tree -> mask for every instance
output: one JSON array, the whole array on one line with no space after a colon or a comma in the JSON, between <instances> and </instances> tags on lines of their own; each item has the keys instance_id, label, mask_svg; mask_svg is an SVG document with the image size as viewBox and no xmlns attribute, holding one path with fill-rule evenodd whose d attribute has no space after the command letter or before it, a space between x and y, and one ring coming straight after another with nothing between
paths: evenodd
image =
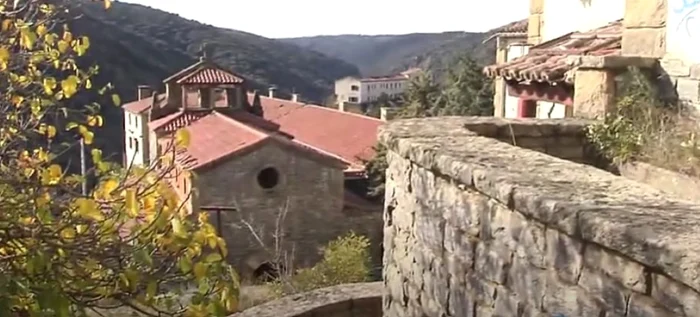
<instances>
[{"instance_id":1,"label":"tree","mask_svg":"<svg viewBox=\"0 0 700 317\"><path fill-rule=\"evenodd\" d=\"M60 27L72 2L52 0L0 0L0 119L0 300L0 311L19 316L83 316L89 311L126 307L147 316L222 316L236 309L239 286L236 274L223 260L226 252L225 243L217 234L203 212L193 222L184 210L182 201L167 184L166 177L173 173L171 162L177 149L188 145L187 131L179 131L161 161L163 168L128 168L120 170L116 165L103 160L100 150L92 149L96 186L86 194L79 192L84 179L78 175L69 175L58 162L60 155L83 139L88 146L93 145L94 130L103 124L99 104L79 105L80 96L100 95L119 106L119 96L110 94L111 85L96 89L91 79L99 68L80 69L75 61L90 48L90 39L72 34L67 27ZM196 289L187 300L178 295L188 287ZM112 2L104 0L108 9Z\"/></svg>"},{"instance_id":2,"label":"tree","mask_svg":"<svg viewBox=\"0 0 700 317\"><path fill-rule=\"evenodd\" d=\"M441 116L489 116L493 114L493 84L491 80L484 76L478 64L468 54L456 58L448 69L446 78L442 85L435 82L430 74L421 73L410 82L409 87L404 94L405 101L401 109L396 115L396 119ZM376 154L372 159L365 163L369 181L369 196L374 197L380 197L384 196L385 171L387 166L386 159L386 149L381 143L375 147Z\"/></svg>"}]
</instances>

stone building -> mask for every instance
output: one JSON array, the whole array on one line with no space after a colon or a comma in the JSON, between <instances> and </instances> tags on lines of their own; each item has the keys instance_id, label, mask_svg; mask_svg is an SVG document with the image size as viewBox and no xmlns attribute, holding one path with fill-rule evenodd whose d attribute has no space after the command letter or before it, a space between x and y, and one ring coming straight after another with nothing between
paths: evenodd
<instances>
[{"instance_id":1,"label":"stone building","mask_svg":"<svg viewBox=\"0 0 700 317\"><path fill-rule=\"evenodd\" d=\"M210 212L210 218L228 244L230 261L245 275L249 276L270 264L270 253L262 249L245 223L251 224L269 248L274 246L273 234L281 227L284 231L279 235L284 250L292 252L294 267L310 266L319 260L319 248L331 240L351 230L366 235L373 241L375 260L382 261L378 255L381 232L381 207L364 198L361 191L365 182L364 161L372 157L380 120L289 100L284 100L247 92L245 79L204 59L166 79L164 94L154 93L151 87L139 87L139 99L125 105L126 164L157 165L164 151L172 144L175 132L182 128L188 129L191 141L186 150L176 153L169 181L191 212Z\"/></svg>"},{"instance_id":2,"label":"stone building","mask_svg":"<svg viewBox=\"0 0 700 317\"><path fill-rule=\"evenodd\" d=\"M511 60L500 59L497 64L485 67L485 75L505 81L508 95L518 98L517 111L509 111L498 90L495 100L495 116L520 117L556 118L572 116L596 117L602 115L614 102L616 87L616 76L631 66L652 71L660 77L659 85L672 88L672 96L695 108L700 104L700 53L698 49L697 26L693 26L700 2L677 0L652 0L648 1L624 0L596 1L568 0L532 0L527 27L527 54Z\"/></svg>"}]
</instances>

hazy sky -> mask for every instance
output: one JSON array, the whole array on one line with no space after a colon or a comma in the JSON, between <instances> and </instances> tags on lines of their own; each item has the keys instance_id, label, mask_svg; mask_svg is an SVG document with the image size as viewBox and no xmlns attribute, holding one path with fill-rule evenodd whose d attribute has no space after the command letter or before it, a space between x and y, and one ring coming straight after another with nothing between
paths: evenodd
<instances>
[{"instance_id":1,"label":"hazy sky","mask_svg":"<svg viewBox=\"0 0 700 317\"><path fill-rule=\"evenodd\" d=\"M273 38L317 35L356 34L398 34L418 32L466 31L484 31L528 16L529 0L488 0L484 1L464 0L356 0L352 1L332 0L145 0L121 0L125 2L138 3L178 14L182 16L216 26L235 29Z\"/></svg>"}]
</instances>

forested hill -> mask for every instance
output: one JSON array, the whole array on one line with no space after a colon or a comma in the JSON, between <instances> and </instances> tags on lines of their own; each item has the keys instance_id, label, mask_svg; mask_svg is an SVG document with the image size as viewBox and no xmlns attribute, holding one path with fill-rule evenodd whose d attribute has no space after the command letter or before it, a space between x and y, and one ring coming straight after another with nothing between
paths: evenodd
<instances>
[{"instance_id":1,"label":"forested hill","mask_svg":"<svg viewBox=\"0 0 700 317\"><path fill-rule=\"evenodd\" d=\"M78 18L69 22L74 34L90 36L91 47L87 55L80 60L81 65L98 64L101 71L95 83L102 84L112 82L124 102L135 100L136 85L145 84L162 86L162 80L197 60L203 43L208 43L212 58L219 64L244 76L254 83L254 88L265 89L271 85L276 85L282 93L295 89L305 98L316 101L322 100L331 92L334 79L359 73L357 66L295 45L234 30L218 28L183 18L177 15L139 5L115 2L108 12L101 3L87 3L82 0L76 0L71 15L79 14ZM123 145L123 121L120 108L106 106L103 110L106 125L98 136L99 144L106 153L121 156ZM239 14L256 14L247 12Z\"/></svg>"},{"instance_id":2,"label":"forested hill","mask_svg":"<svg viewBox=\"0 0 700 317\"><path fill-rule=\"evenodd\" d=\"M304 48L311 49L329 56L338 58L358 66L363 76L383 75L413 67L419 67L430 70L439 75L458 55L468 53L481 64L487 64L495 61L495 45L494 41L484 44L482 43L487 33L471 32L446 32L442 33L419 33L400 35L379 35L375 36L355 35L320 36L282 39L288 43L292 43Z\"/></svg>"}]
</instances>

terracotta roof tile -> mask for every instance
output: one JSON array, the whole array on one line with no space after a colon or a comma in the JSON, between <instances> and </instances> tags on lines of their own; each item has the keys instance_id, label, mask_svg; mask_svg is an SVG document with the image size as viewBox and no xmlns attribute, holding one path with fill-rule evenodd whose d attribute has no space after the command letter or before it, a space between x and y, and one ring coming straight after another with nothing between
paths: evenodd
<instances>
[{"instance_id":1,"label":"terracotta roof tile","mask_svg":"<svg viewBox=\"0 0 700 317\"><path fill-rule=\"evenodd\" d=\"M243 78L231 73L218 68L210 67L204 67L190 73L177 81L177 83L182 84L239 84L244 82Z\"/></svg>"},{"instance_id":2,"label":"terracotta roof tile","mask_svg":"<svg viewBox=\"0 0 700 317\"><path fill-rule=\"evenodd\" d=\"M178 154L178 162L187 169L199 169L226 158L230 158L234 155L246 153L255 149L259 145L267 144L269 142L274 142L282 146L296 151L314 159L320 160L332 166L339 168L345 168L346 164L339 158L302 142L290 140L269 134L247 125L225 115L214 111L186 127L190 135L190 143L186 150Z\"/></svg>"},{"instance_id":3,"label":"terracotta roof tile","mask_svg":"<svg viewBox=\"0 0 700 317\"><path fill-rule=\"evenodd\" d=\"M171 133L169 132L174 132L181 128L191 124L196 121L209 114L211 111L203 110L198 111L180 111L152 121L148 125L149 129L154 131L156 130Z\"/></svg>"},{"instance_id":4,"label":"terracotta roof tile","mask_svg":"<svg viewBox=\"0 0 700 317\"><path fill-rule=\"evenodd\" d=\"M378 129L384 122L371 117L337 111L337 110L314 105L306 105L294 102L261 96L260 100L264 118L279 125L280 131L293 136L297 140L322 150L336 155L352 165L348 166L349 171L362 171L364 167L364 161L372 158L374 154L373 148L376 144ZM253 96L249 95L251 102Z\"/></svg>"},{"instance_id":5,"label":"terracotta roof tile","mask_svg":"<svg viewBox=\"0 0 700 317\"><path fill-rule=\"evenodd\" d=\"M613 55L619 55L621 51L622 25L621 21L616 21L605 26L586 32L575 32L532 47L527 55L505 63L488 66L484 68L484 74L490 77L503 77L507 80L549 82L560 82L573 83L573 71L575 67L567 62L569 56L594 55L598 56Z\"/></svg>"},{"instance_id":6,"label":"terracotta roof tile","mask_svg":"<svg viewBox=\"0 0 700 317\"><path fill-rule=\"evenodd\" d=\"M512 22L494 29L487 32L488 33L527 33L528 27L529 19L525 19Z\"/></svg>"}]
</instances>

